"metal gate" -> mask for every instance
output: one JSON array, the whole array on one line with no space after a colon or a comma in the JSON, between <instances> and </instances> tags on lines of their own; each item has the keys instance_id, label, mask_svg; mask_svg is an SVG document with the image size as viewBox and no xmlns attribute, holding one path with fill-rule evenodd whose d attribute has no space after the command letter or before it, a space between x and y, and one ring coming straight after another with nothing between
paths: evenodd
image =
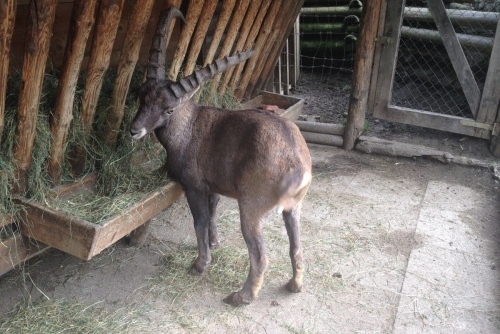
<instances>
[{"instance_id":1,"label":"metal gate","mask_svg":"<svg viewBox=\"0 0 500 334\"><path fill-rule=\"evenodd\" d=\"M454 8L446 8L442 0L428 0L426 7L412 6L411 0L393 0L383 11L377 41L377 48L369 103L375 117L397 122L489 139L497 135L499 119L500 85L500 27L498 10L482 11L471 4L464 3Z\"/></svg>"}]
</instances>

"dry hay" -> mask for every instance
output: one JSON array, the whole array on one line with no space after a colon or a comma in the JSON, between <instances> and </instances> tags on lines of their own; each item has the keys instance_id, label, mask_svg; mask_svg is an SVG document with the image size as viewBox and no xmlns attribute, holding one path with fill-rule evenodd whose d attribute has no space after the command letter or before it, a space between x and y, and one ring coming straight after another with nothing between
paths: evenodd
<instances>
[{"instance_id":1,"label":"dry hay","mask_svg":"<svg viewBox=\"0 0 500 334\"><path fill-rule=\"evenodd\" d=\"M44 333L48 334L63 333L83 333L88 334L93 333L97 334L104 333L133 333L146 332L149 327L149 323L138 321L141 311L136 308L121 309L110 311L93 305L87 306L78 303L61 300L44 300L36 303L28 302L19 304L17 308L9 314L9 316L0 322L0 332L5 333Z\"/></svg>"}]
</instances>

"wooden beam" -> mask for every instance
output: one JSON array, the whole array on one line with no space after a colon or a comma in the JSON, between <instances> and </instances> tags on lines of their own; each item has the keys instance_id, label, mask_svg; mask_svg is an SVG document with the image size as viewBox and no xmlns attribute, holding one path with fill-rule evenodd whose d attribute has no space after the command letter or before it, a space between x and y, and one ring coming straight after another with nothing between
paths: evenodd
<instances>
[{"instance_id":1,"label":"wooden beam","mask_svg":"<svg viewBox=\"0 0 500 334\"><path fill-rule=\"evenodd\" d=\"M279 58L280 53L284 46L285 40L285 36L289 36L290 32L295 24L295 20L298 16L305 0L296 0L294 9L292 14L289 18L289 25L288 30L283 30L277 40L281 40L281 43L275 43L263 67L256 84L253 92L251 96L257 95L261 89L263 89L271 74L274 67ZM300 48L300 45L297 45L297 48Z\"/></svg>"},{"instance_id":2,"label":"wooden beam","mask_svg":"<svg viewBox=\"0 0 500 334\"><path fill-rule=\"evenodd\" d=\"M186 62L186 64L183 75L186 76L192 74L196 64L197 59L201 49L214 13L218 3L218 0L206 0L204 5L194 33Z\"/></svg>"},{"instance_id":3,"label":"wooden beam","mask_svg":"<svg viewBox=\"0 0 500 334\"><path fill-rule=\"evenodd\" d=\"M179 72L182 64L186 55L187 50L196 26L198 22L201 12L204 6L205 0L190 0L188 11L186 15L186 21L183 27L170 69L169 76L168 76L170 80L176 81Z\"/></svg>"},{"instance_id":4,"label":"wooden beam","mask_svg":"<svg viewBox=\"0 0 500 334\"><path fill-rule=\"evenodd\" d=\"M305 7L301 9L300 13L304 16L327 15L336 15L340 16L355 15L360 15L363 9L359 8L351 8L348 6L333 6L329 7Z\"/></svg>"},{"instance_id":5,"label":"wooden beam","mask_svg":"<svg viewBox=\"0 0 500 334\"><path fill-rule=\"evenodd\" d=\"M51 119L50 126L52 137L51 150L48 167L48 174L52 183L56 185L60 183L61 171L66 145L66 141L73 115L73 105L77 82L89 34L93 26L96 0L75 0L73 7L70 29L66 46L65 54L58 85L58 91L55 105Z\"/></svg>"},{"instance_id":6,"label":"wooden beam","mask_svg":"<svg viewBox=\"0 0 500 334\"><path fill-rule=\"evenodd\" d=\"M250 0L240 0L234 12L229 25L227 31L223 44L217 58L221 59L229 55L232 49L235 40L238 34L244 20L245 14L250 4ZM212 79L211 92L214 93L217 89L221 77L221 73Z\"/></svg>"},{"instance_id":7,"label":"wooden beam","mask_svg":"<svg viewBox=\"0 0 500 334\"><path fill-rule=\"evenodd\" d=\"M8 75L9 65L9 55L12 35L14 28L15 22L16 4L17 0L8 0L0 2L0 145L2 136L4 124L5 107L6 99L6 92Z\"/></svg>"},{"instance_id":8,"label":"wooden beam","mask_svg":"<svg viewBox=\"0 0 500 334\"><path fill-rule=\"evenodd\" d=\"M442 1L440 0L429 0L428 3L429 9L436 23L438 30L442 37L444 46L449 56L470 108L473 115L477 115L480 99L480 91L474 76L456 35L452 24Z\"/></svg>"},{"instance_id":9,"label":"wooden beam","mask_svg":"<svg viewBox=\"0 0 500 334\"><path fill-rule=\"evenodd\" d=\"M50 248L50 247L42 243L24 237L18 233L0 242L0 276L8 272L15 267L33 257L42 253Z\"/></svg>"},{"instance_id":10,"label":"wooden beam","mask_svg":"<svg viewBox=\"0 0 500 334\"><path fill-rule=\"evenodd\" d=\"M23 66L17 116L18 122L16 133L16 144L14 150L14 158L16 162L16 177L18 181L18 185L14 192L23 192L27 184L27 172L30 167L38 113L45 69L48 56L57 0L35 0L30 2L30 12Z\"/></svg>"},{"instance_id":11,"label":"wooden beam","mask_svg":"<svg viewBox=\"0 0 500 334\"><path fill-rule=\"evenodd\" d=\"M273 1L267 12L266 16L262 25L254 47L255 52L255 56L250 58L246 63L245 69L242 75L238 89L234 92L238 99L242 99L245 93L257 63L262 57L268 57L268 54L264 54L263 50L268 49L265 47L265 43L274 42L269 40L269 37L272 33L272 29L275 19L279 20L283 19L283 15L277 15L280 10L284 11L287 6L282 6L282 0Z\"/></svg>"},{"instance_id":12,"label":"wooden beam","mask_svg":"<svg viewBox=\"0 0 500 334\"><path fill-rule=\"evenodd\" d=\"M89 135L91 131L97 104L104 78L109 65L114 42L120 21L124 3L124 0L101 0L99 7L94 35L87 71L83 99L82 116L85 134Z\"/></svg>"},{"instance_id":13,"label":"wooden beam","mask_svg":"<svg viewBox=\"0 0 500 334\"><path fill-rule=\"evenodd\" d=\"M126 97L137 61L138 61L139 53L145 32L155 0L137 0L132 11L129 22L125 39L123 43L112 97L111 108L107 116L106 125L106 143L111 146L115 146L117 139L119 130L123 119Z\"/></svg>"},{"instance_id":14,"label":"wooden beam","mask_svg":"<svg viewBox=\"0 0 500 334\"><path fill-rule=\"evenodd\" d=\"M216 27L208 50L205 58L203 66L210 64L213 60L216 52L218 48L226 27L235 6L236 0L224 0L222 4L222 9L217 21Z\"/></svg>"},{"instance_id":15,"label":"wooden beam","mask_svg":"<svg viewBox=\"0 0 500 334\"><path fill-rule=\"evenodd\" d=\"M271 1L269 0L260 0L258 1L252 1L249 10L248 10L238 39L232 51L241 51L249 49L253 44L259 31ZM236 66L230 68L223 73L221 82L219 88L219 94L223 95L227 87L229 80L234 84L230 86L234 89L235 84L238 80L245 63L241 63Z\"/></svg>"}]
</instances>

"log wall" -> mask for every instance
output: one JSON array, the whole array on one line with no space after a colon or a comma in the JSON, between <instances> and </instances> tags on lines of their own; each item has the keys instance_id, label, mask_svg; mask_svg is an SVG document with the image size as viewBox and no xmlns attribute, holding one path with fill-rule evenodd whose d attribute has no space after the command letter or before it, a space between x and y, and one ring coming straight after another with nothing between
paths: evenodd
<instances>
[{"instance_id":1,"label":"log wall","mask_svg":"<svg viewBox=\"0 0 500 334\"><path fill-rule=\"evenodd\" d=\"M84 1L76 0L10 0L2 9L0 26L2 33L0 56L2 60L0 71L0 130L3 126L3 106L5 102L5 85L7 76L21 72L24 84L19 99L19 117L17 146L14 151L18 165L18 178L22 181L30 167L30 157L35 139L34 135L43 77L48 71L57 70L59 82L56 104L50 121L53 140L49 161L48 176L55 185L60 184L61 165L65 154L68 129L75 118L73 108L76 82L81 75L87 75L80 118L86 135L90 135L96 104L100 94L103 78L108 68L117 68L117 74L112 100L112 109L107 118L107 142L111 145L115 144L122 119L124 102L130 87L131 74L137 66L145 66L148 58L150 45L160 13L171 5L179 7L186 17L186 23L182 26L177 22L167 51L167 62L170 66L169 76L173 79L182 74L189 74L198 66L251 47L257 52L247 64L242 64L213 80L213 92L225 93L227 86L238 93L236 97L250 99L262 88L271 72L267 69L275 64L291 26L304 0L283 1L217 0L99 0Z\"/></svg>"}]
</instances>

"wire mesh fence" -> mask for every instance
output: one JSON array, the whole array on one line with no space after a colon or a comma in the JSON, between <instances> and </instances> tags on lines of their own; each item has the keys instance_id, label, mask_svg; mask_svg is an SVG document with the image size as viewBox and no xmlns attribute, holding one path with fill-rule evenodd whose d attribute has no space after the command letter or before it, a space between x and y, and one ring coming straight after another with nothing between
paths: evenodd
<instances>
[{"instance_id":1,"label":"wire mesh fence","mask_svg":"<svg viewBox=\"0 0 500 334\"><path fill-rule=\"evenodd\" d=\"M393 87L391 104L398 106L467 118L473 118L473 114L467 101L465 94L439 33L432 15L425 1L406 1L404 11L396 69ZM500 1L490 1L489 6L485 1L461 0L460 3L445 3L447 15L451 21L462 49L480 90L484 84L486 76L496 28L499 16L498 12Z\"/></svg>"}]
</instances>

